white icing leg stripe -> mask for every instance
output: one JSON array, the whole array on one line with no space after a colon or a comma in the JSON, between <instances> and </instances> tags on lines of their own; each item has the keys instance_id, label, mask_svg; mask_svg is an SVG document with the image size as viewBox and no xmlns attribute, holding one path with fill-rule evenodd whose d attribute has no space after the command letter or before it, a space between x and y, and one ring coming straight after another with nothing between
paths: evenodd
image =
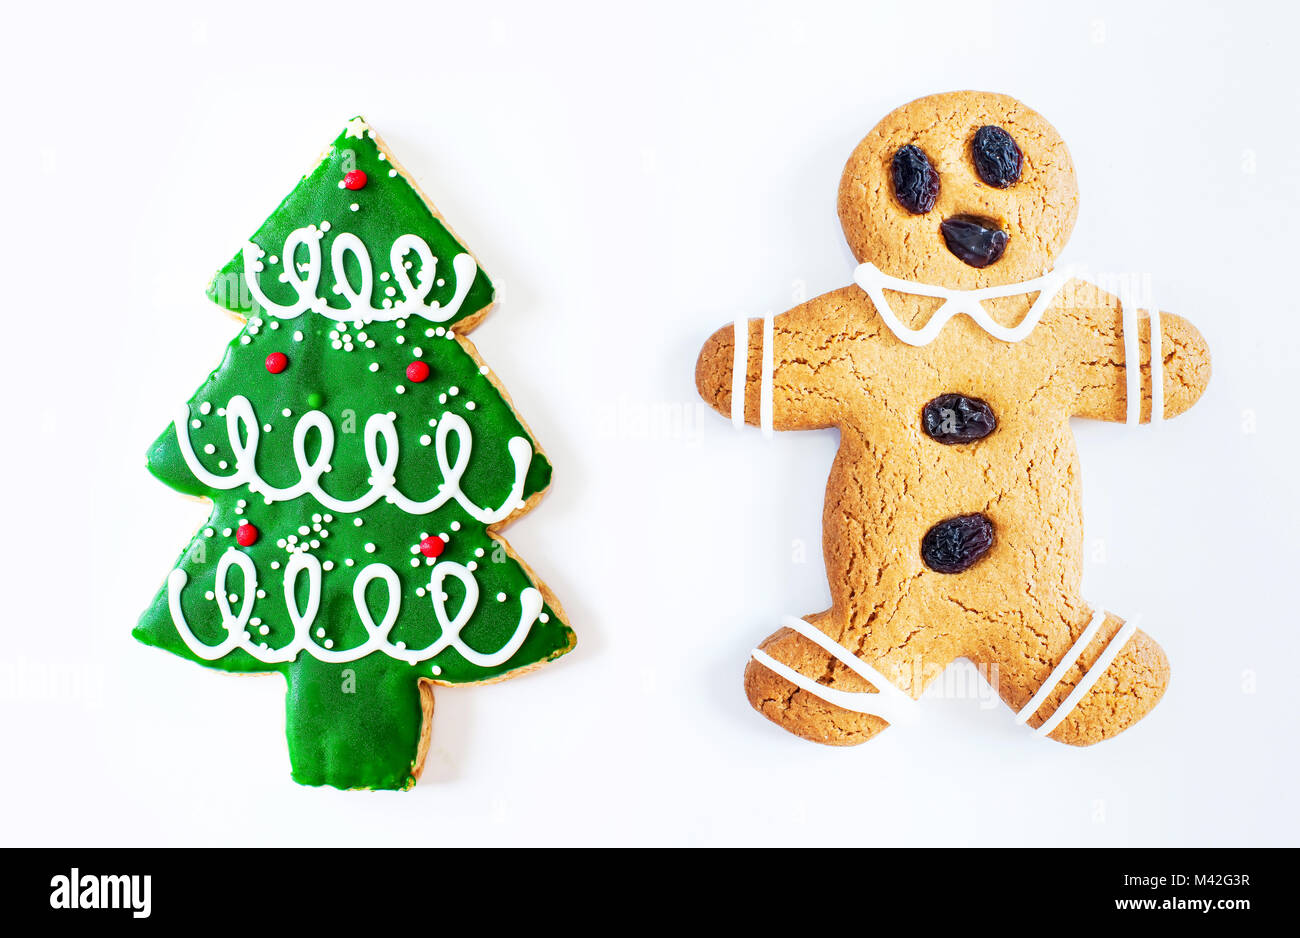
<instances>
[{"instance_id":1,"label":"white icing leg stripe","mask_svg":"<svg viewBox=\"0 0 1300 938\"><path fill-rule=\"evenodd\" d=\"M1097 609L1089 624L1069 649L1031 699L1017 714L1016 722L1022 724L1035 714L1094 638L1105 620L1106 614L1104 609Z\"/></svg>"},{"instance_id":2,"label":"white icing leg stripe","mask_svg":"<svg viewBox=\"0 0 1300 938\"><path fill-rule=\"evenodd\" d=\"M774 351L774 324L772 315L764 316L762 338L763 342L760 413L760 424L764 437L771 438L773 434L773 373Z\"/></svg>"},{"instance_id":3,"label":"white icing leg stripe","mask_svg":"<svg viewBox=\"0 0 1300 938\"><path fill-rule=\"evenodd\" d=\"M755 649L751 652L753 659L796 686L827 702L846 710L880 717L892 724L903 723L912 713L913 707L901 708L884 698L883 694L862 692L846 692L827 687L816 682L772 658L760 649Z\"/></svg>"},{"instance_id":4,"label":"white icing leg stripe","mask_svg":"<svg viewBox=\"0 0 1300 938\"><path fill-rule=\"evenodd\" d=\"M893 724L905 724L916 718L916 702L889 681L886 677L851 651L802 618L786 615L782 620L782 624L818 645L875 687L878 693L839 691L816 682L773 659L763 651L756 649L751 653L753 658L802 689L847 710L879 716Z\"/></svg>"},{"instance_id":5,"label":"white icing leg stripe","mask_svg":"<svg viewBox=\"0 0 1300 938\"><path fill-rule=\"evenodd\" d=\"M1140 417L1141 389L1140 350L1138 328L1136 294L1131 288L1124 288L1121 292L1120 299L1122 310L1122 336L1124 345L1126 390L1126 423L1130 425L1138 424Z\"/></svg>"},{"instance_id":6,"label":"white icing leg stripe","mask_svg":"<svg viewBox=\"0 0 1300 938\"><path fill-rule=\"evenodd\" d=\"M1162 340L1160 314L1152 299L1149 310L1151 394L1152 400L1150 422L1153 424L1163 419L1163 371Z\"/></svg>"},{"instance_id":7,"label":"white icing leg stripe","mask_svg":"<svg viewBox=\"0 0 1300 938\"><path fill-rule=\"evenodd\" d=\"M895 705L901 707L911 707L916 703L906 694L900 690L885 676L849 649L832 639L822 631L801 618L793 616L783 616L782 625L793 630L821 647L860 676L872 683L877 689L882 699L888 699Z\"/></svg>"},{"instance_id":8,"label":"white icing leg stripe","mask_svg":"<svg viewBox=\"0 0 1300 938\"><path fill-rule=\"evenodd\" d=\"M1072 712L1100 678L1123 649L1136 631L1140 616L1127 622L1112 638L1098 659L1057 709L1035 732L1038 736L1047 736Z\"/></svg>"},{"instance_id":9,"label":"white icing leg stripe","mask_svg":"<svg viewBox=\"0 0 1300 938\"><path fill-rule=\"evenodd\" d=\"M734 427L740 429L744 426L745 393L747 374L748 344L748 334L747 321L737 318L734 324L734 339L731 416Z\"/></svg>"}]
</instances>

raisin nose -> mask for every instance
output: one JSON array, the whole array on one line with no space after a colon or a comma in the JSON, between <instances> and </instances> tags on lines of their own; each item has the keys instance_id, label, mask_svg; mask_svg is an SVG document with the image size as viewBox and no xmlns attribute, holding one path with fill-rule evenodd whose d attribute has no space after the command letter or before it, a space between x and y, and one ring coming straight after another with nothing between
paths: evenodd
<instances>
[{"instance_id":1,"label":"raisin nose","mask_svg":"<svg viewBox=\"0 0 1300 938\"><path fill-rule=\"evenodd\" d=\"M984 268L997 261L1005 250L1010 236L991 219L969 215L957 215L941 222L941 231L949 251L969 266Z\"/></svg>"}]
</instances>

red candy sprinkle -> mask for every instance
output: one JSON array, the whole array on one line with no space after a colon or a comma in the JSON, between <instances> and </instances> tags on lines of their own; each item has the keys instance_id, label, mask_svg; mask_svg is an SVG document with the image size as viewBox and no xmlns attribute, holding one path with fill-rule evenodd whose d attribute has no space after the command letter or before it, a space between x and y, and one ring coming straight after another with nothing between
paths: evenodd
<instances>
[{"instance_id":1,"label":"red candy sprinkle","mask_svg":"<svg viewBox=\"0 0 1300 938\"><path fill-rule=\"evenodd\" d=\"M343 181L346 189L355 191L364 188L367 183L367 176L365 172L360 170L354 170L345 174Z\"/></svg>"},{"instance_id":2,"label":"red candy sprinkle","mask_svg":"<svg viewBox=\"0 0 1300 938\"><path fill-rule=\"evenodd\" d=\"M407 366L406 373L408 380L415 383L421 383L428 379L430 375L430 369L428 365L421 361L414 361Z\"/></svg>"},{"instance_id":3,"label":"red candy sprinkle","mask_svg":"<svg viewBox=\"0 0 1300 938\"><path fill-rule=\"evenodd\" d=\"M435 558L441 555L445 549L446 544L441 537L435 535L423 539L419 545L419 549L426 557Z\"/></svg>"},{"instance_id":4,"label":"red candy sprinkle","mask_svg":"<svg viewBox=\"0 0 1300 938\"><path fill-rule=\"evenodd\" d=\"M284 371L288 365L288 358L284 353L278 352L274 352L267 356L265 366L268 371L273 374L278 374Z\"/></svg>"},{"instance_id":5,"label":"red candy sprinkle","mask_svg":"<svg viewBox=\"0 0 1300 938\"><path fill-rule=\"evenodd\" d=\"M259 531L255 526L249 523L245 523L238 527L235 534L235 538L238 544L245 547L249 547L255 544L259 538Z\"/></svg>"}]
</instances>

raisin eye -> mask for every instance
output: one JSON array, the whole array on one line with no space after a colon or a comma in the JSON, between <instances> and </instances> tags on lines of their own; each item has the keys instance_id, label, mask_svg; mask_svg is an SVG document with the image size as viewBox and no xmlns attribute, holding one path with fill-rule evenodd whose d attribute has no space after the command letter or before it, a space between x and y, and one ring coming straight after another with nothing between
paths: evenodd
<instances>
[{"instance_id":1,"label":"raisin eye","mask_svg":"<svg viewBox=\"0 0 1300 938\"><path fill-rule=\"evenodd\" d=\"M1010 134L999 126L985 125L976 132L972 145L972 154L976 170L981 179L990 186L1005 189L1019 180L1022 167L1022 152Z\"/></svg>"},{"instance_id":2,"label":"raisin eye","mask_svg":"<svg viewBox=\"0 0 1300 938\"><path fill-rule=\"evenodd\" d=\"M933 208L939 191L939 176L924 152L914 145L909 144L897 149L892 161L892 178L895 196L900 205L911 214L925 214Z\"/></svg>"}]
</instances>

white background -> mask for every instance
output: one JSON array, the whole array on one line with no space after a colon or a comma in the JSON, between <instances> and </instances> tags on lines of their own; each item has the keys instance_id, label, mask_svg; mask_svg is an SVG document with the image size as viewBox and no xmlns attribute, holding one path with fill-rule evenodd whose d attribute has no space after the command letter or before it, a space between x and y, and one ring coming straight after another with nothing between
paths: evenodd
<instances>
[{"instance_id":1,"label":"white background","mask_svg":"<svg viewBox=\"0 0 1300 938\"><path fill-rule=\"evenodd\" d=\"M0 842L22 844L1045 844L1297 844L1298 699L1297 290L1300 166L1294 5L889 3L660 3L621 13L597 4L312 3L291 11L228 2L195 16L168 5L12 6L0 71L6 129L0 254L7 294L0 333L4 512L0 557ZM923 721L851 750L818 747L781 732L749 709L739 679L749 649L787 614L822 610L830 600L819 550L821 498L837 434L742 434L696 401L692 366L704 338L737 315L757 316L849 282L853 265L834 212L840 168L856 142L890 109L922 94L970 87L1011 93L1042 112L1064 134L1078 169L1083 206L1067 256L1103 270L1150 270L1163 307L1193 319L1213 347L1214 379L1196 410L1156 430L1080 424L1092 599L1142 622L1170 654L1175 676L1163 703L1133 731L1084 751L1038 740L972 695L966 664L923 700ZM144 449L213 366L238 327L202 296L205 284L355 112L378 128L503 289L499 308L473 336L555 463L554 490L508 537L560 597L580 638L575 653L539 673L496 687L438 691L433 744L424 781L411 793L346 793L297 787L289 779L280 677L229 677L134 643L129 631L206 510L155 482L143 469Z\"/></svg>"}]
</instances>

